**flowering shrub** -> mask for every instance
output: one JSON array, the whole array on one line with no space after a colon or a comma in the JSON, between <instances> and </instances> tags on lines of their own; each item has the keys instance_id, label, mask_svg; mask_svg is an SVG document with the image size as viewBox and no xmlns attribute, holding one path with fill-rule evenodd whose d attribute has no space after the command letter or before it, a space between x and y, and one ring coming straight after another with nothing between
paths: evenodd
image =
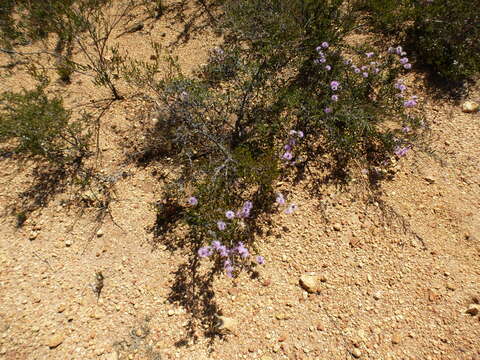
<instances>
[{"instance_id":1,"label":"flowering shrub","mask_svg":"<svg viewBox=\"0 0 480 360\"><path fill-rule=\"evenodd\" d=\"M289 216L297 210L297 205L288 202L283 195L274 191L277 178L297 171L304 164L325 155L347 169L352 160L372 166L387 166L388 160L394 153L402 157L411 146L411 138L421 124L411 111L418 102L401 78L412 66L403 48L373 50L365 47L350 47L342 40L355 26L355 15L348 9L349 3L342 0L323 2L313 1L231 0L224 3L225 16L221 19L226 41L221 47L212 51L209 62L197 72L198 77L185 77L173 69L165 79L156 82L147 74L156 72L146 65L146 73L135 70L135 82L139 87L152 90L151 98L158 114L158 136L151 137L147 148L157 148L160 141L169 143L167 153L181 169L171 181L167 198L171 203L159 208L159 212L178 207L181 215L170 219L189 225L187 238L198 257L211 259L217 268L232 277L243 268L263 264L266 260L259 254L254 260L256 219L277 208ZM167 219L166 214L156 218Z\"/></svg>"},{"instance_id":2,"label":"flowering shrub","mask_svg":"<svg viewBox=\"0 0 480 360\"><path fill-rule=\"evenodd\" d=\"M431 67L435 73L448 80L458 81L474 76L480 72L480 25L480 13L472 9L472 2L468 0L454 0L450 1L440 0L403 0L399 1L387 0L359 0L358 5L370 14L370 21L376 29L397 37L397 41L401 40L412 51L419 62Z\"/></svg>"}]
</instances>

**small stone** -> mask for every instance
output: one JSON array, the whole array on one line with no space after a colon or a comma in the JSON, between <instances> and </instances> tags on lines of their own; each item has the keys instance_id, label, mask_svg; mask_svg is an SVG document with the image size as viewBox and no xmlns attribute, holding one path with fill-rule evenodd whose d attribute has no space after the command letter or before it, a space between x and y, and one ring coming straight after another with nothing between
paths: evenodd
<instances>
[{"instance_id":1,"label":"small stone","mask_svg":"<svg viewBox=\"0 0 480 360\"><path fill-rule=\"evenodd\" d=\"M65 241L65 245L66 247L70 247L73 243L73 241L69 239Z\"/></svg>"},{"instance_id":2,"label":"small stone","mask_svg":"<svg viewBox=\"0 0 480 360\"><path fill-rule=\"evenodd\" d=\"M280 344L277 343L273 345L273 349L271 350L275 353L278 353L279 352L281 348Z\"/></svg>"},{"instance_id":3,"label":"small stone","mask_svg":"<svg viewBox=\"0 0 480 360\"><path fill-rule=\"evenodd\" d=\"M333 229L336 231L340 231L341 229L341 225L338 223L337 223L333 225Z\"/></svg>"},{"instance_id":4,"label":"small stone","mask_svg":"<svg viewBox=\"0 0 480 360\"><path fill-rule=\"evenodd\" d=\"M57 308L57 312L59 313L63 313L64 312L66 308L65 304L59 304Z\"/></svg>"},{"instance_id":5,"label":"small stone","mask_svg":"<svg viewBox=\"0 0 480 360\"><path fill-rule=\"evenodd\" d=\"M38 232L34 231L30 233L29 238L31 240L35 240L37 238L38 234Z\"/></svg>"},{"instance_id":6,"label":"small stone","mask_svg":"<svg viewBox=\"0 0 480 360\"><path fill-rule=\"evenodd\" d=\"M48 339L47 340L46 344L50 349L55 348L59 346L64 340L64 336L61 334L54 334Z\"/></svg>"},{"instance_id":7,"label":"small stone","mask_svg":"<svg viewBox=\"0 0 480 360\"><path fill-rule=\"evenodd\" d=\"M478 103L471 101L465 101L462 105L462 111L465 113L473 113L478 111L480 106Z\"/></svg>"},{"instance_id":8,"label":"small stone","mask_svg":"<svg viewBox=\"0 0 480 360\"><path fill-rule=\"evenodd\" d=\"M102 229L99 229L96 234L98 238L99 237L101 237L105 234L104 233Z\"/></svg>"},{"instance_id":9,"label":"small stone","mask_svg":"<svg viewBox=\"0 0 480 360\"><path fill-rule=\"evenodd\" d=\"M446 288L451 291L455 291L456 289L456 287L454 283L450 282L449 281L446 285Z\"/></svg>"},{"instance_id":10,"label":"small stone","mask_svg":"<svg viewBox=\"0 0 480 360\"><path fill-rule=\"evenodd\" d=\"M286 320L290 319L290 316L288 314L282 313L278 313L280 314L276 314L275 316L277 320Z\"/></svg>"},{"instance_id":11,"label":"small stone","mask_svg":"<svg viewBox=\"0 0 480 360\"><path fill-rule=\"evenodd\" d=\"M434 184L436 180L435 179L434 177L430 176L425 176L424 179L426 181L430 184Z\"/></svg>"},{"instance_id":12,"label":"small stone","mask_svg":"<svg viewBox=\"0 0 480 360\"><path fill-rule=\"evenodd\" d=\"M320 277L316 274L312 273L308 273L303 275L302 275L299 280L300 285L308 292L311 293L318 293L320 290Z\"/></svg>"},{"instance_id":13,"label":"small stone","mask_svg":"<svg viewBox=\"0 0 480 360\"><path fill-rule=\"evenodd\" d=\"M158 118L155 117L151 119L152 124L153 126L157 126L158 122L159 122Z\"/></svg>"},{"instance_id":14,"label":"small stone","mask_svg":"<svg viewBox=\"0 0 480 360\"><path fill-rule=\"evenodd\" d=\"M472 316L478 315L480 306L476 304L471 304L466 311L466 313Z\"/></svg>"},{"instance_id":15,"label":"small stone","mask_svg":"<svg viewBox=\"0 0 480 360\"><path fill-rule=\"evenodd\" d=\"M373 297L375 300L379 300L381 297L381 292L379 291L377 291L373 293Z\"/></svg>"},{"instance_id":16,"label":"small stone","mask_svg":"<svg viewBox=\"0 0 480 360\"><path fill-rule=\"evenodd\" d=\"M167 314L168 316L172 316L175 315L175 311L171 309L169 310L168 310Z\"/></svg>"},{"instance_id":17,"label":"small stone","mask_svg":"<svg viewBox=\"0 0 480 360\"><path fill-rule=\"evenodd\" d=\"M323 323L319 323L316 325L316 329L319 331L324 331L325 329L325 325L324 327Z\"/></svg>"},{"instance_id":18,"label":"small stone","mask_svg":"<svg viewBox=\"0 0 480 360\"><path fill-rule=\"evenodd\" d=\"M118 354L117 352L112 352L114 353L110 353L104 356L104 360L117 360L119 359Z\"/></svg>"},{"instance_id":19,"label":"small stone","mask_svg":"<svg viewBox=\"0 0 480 360\"><path fill-rule=\"evenodd\" d=\"M217 326L218 330L225 330L230 331L232 332L237 326L238 322L236 319L230 318L223 316L217 316L217 321L218 319Z\"/></svg>"},{"instance_id":20,"label":"small stone","mask_svg":"<svg viewBox=\"0 0 480 360\"><path fill-rule=\"evenodd\" d=\"M476 304L480 304L480 296L478 295L473 295L472 298L473 303Z\"/></svg>"},{"instance_id":21,"label":"small stone","mask_svg":"<svg viewBox=\"0 0 480 360\"><path fill-rule=\"evenodd\" d=\"M90 317L97 320L102 318L103 315L98 309L94 311L90 314Z\"/></svg>"},{"instance_id":22,"label":"small stone","mask_svg":"<svg viewBox=\"0 0 480 360\"><path fill-rule=\"evenodd\" d=\"M4 347L3 346L0 350L0 355L5 355L7 351L8 350Z\"/></svg>"},{"instance_id":23,"label":"small stone","mask_svg":"<svg viewBox=\"0 0 480 360\"><path fill-rule=\"evenodd\" d=\"M398 344L401 342L401 338L402 339L400 334L398 333L394 333L392 336L392 343L394 344Z\"/></svg>"},{"instance_id":24,"label":"small stone","mask_svg":"<svg viewBox=\"0 0 480 360\"><path fill-rule=\"evenodd\" d=\"M351 353L352 353L352 355L356 358L360 358L362 355L361 351L359 350L361 349L355 348L354 348Z\"/></svg>"}]
</instances>

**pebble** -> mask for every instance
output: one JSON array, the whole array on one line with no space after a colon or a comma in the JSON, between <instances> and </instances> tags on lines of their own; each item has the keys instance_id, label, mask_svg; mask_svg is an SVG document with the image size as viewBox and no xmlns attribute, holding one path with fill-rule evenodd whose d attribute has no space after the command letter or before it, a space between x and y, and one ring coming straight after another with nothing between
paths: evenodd
<instances>
[{"instance_id":1,"label":"pebble","mask_svg":"<svg viewBox=\"0 0 480 360\"><path fill-rule=\"evenodd\" d=\"M66 308L65 304L59 304L57 308L57 312L60 313L64 312Z\"/></svg>"},{"instance_id":2,"label":"pebble","mask_svg":"<svg viewBox=\"0 0 480 360\"><path fill-rule=\"evenodd\" d=\"M2 347L0 350L0 355L5 355L7 351L5 347Z\"/></svg>"},{"instance_id":3,"label":"pebble","mask_svg":"<svg viewBox=\"0 0 480 360\"><path fill-rule=\"evenodd\" d=\"M29 238L31 240L35 240L37 238L38 234L38 232L34 231L30 233Z\"/></svg>"},{"instance_id":4,"label":"pebble","mask_svg":"<svg viewBox=\"0 0 480 360\"><path fill-rule=\"evenodd\" d=\"M476 304L480 304L480 296L477 295L473 295L472 298L473 303Z\"/></svg>"},{"instance_id":5,"label":"pebble","mask_svg":"<svg viewBox=\"0 0 480 360\"><path fill-rule=\"evenodd\" d=\"M341 229L341 225L338 223L337 223L333 225L333 229L336 231L340 231Z\"/></svg>"},{"instance_id":6,"label":"pebble","mask_svg":"<svg viewBox=\"0 0 480 360\"><path fill-rule=\"evenodd\" d=\"M478 111L480 106L478 103L471 101L465 101L462 105L462 111L466 113L473 113Z\"/></svg>"},{"instance_id":7,"label":"pebble","mask_svg":"<svg viewBox=\"0 0 480 360\"><path fill-rule=\"evenodd\" d=\"M375 300L379 300L381 297L381 292L379 291L377 291L373 293L373 297Z\"/></svg>"},{"instance_id":8,"label":"pebble","mask_svg":"<svg viewBox=\"0 0 480 360\"><path fill-rule=\"evenodd\" d=\"M118 354L117 352L113 352L115 353L111 353L104 356L104 360L117 360L119 359Z\"/></svg>"},{"instance_id":9,"label":"pebble","mask_svg":"<svg viewBox=\"0 0 480 360\"><path fill-rule=\"evenodd\" d=\"M302 275L299 280L300 285L308 292L311 293L316 293L320 291L320 284L321 280L320 276L314 273L309 273Z\"/></svg>"},{"instance_id":10,"label":"pebble","mask_svg":"<svg viewBox=\"0 0 480 360\"><path fill-rule=\"evenodd\" d=\"M233 331L237 326L238 322L237 320L233 318L229 318L224 316L217 316L218 322L218 327L217 325L218 330L222 330Z\"/></svg>"},{"instance_id":11,"label":"pebble","mask_svg":"<svg viewBox=\"0 0 480 360\"><path fill-rule=\"evenodd\" d=\"M454 283L450 282L449 281L446 285L446 288L451 291L455 291L456 289L456 285Z\"/></svg>"},{"instance_id":12,"label":"pebble","mask_svg":"<svg viewBox=\"0 0 480 360\"><path fill-rule=\"evenodd\" d=\"M54 334L48 339L47 340L46 345L50 348L55 348L59 346L64 340L64 336L61 334Z\"/></svg>"},{"instance_id":13,"label":"pebble","mask_svg":"<svg viewBox=\"0 0 480 360\"><path fill-rule=\"evenodd\" d=\"M434 184L436 181L434 177L430 176L425 176L424 179L426 181L430 184Z\"/></svg>"},{"instance_id":14,"label":"pebble","mask_svg":"<svg viewBox=\"0 0 480 360\"><path fill-rule=\"evenodd\" d=\"M96 234L98 238L99 237L101 237L105 234L104 233L102 229L99 229Z\"/></svg>"},{"instance_id":15,"label":"pebble","mask_svg":"<svg viewBox=\"0 0 480 360\"><path fill-rule=\"evenodd\" d=\"M471 304L466 311L466 313L472 316L478 315L480 306L476 304Z\"/></svg>"},{"instance_id":16,"label":"pebble","mask_svg":"<svg viewBox=\"0 0 480 360\"><path fill-rule=\"evenodd\" d=\"M392 343L395 344L399 344L401 341L401 335L398 333L394 333L392 336Z\"/></svg>"},{"instance_id":17,"label":"pebble","mask_svg":"<svg viewBox=\"0 0 480 360\"><path fill-rule=\"evenodd\" d=\"M361 351L359 350L361 349L355 348L354 348L351 353L352 353L352 355L356 358L360 358L362 355Z\"/></svg>"},{"instance_id":18,"label":"pebble","mask_svg":"<svg viewBox=\"0 0 480 360\"><path fill-rule=\"evenodd\" d=\"M290 319L290 316L288 314L282 313L278 313L280 314L276 314L275 316L277 320L286 320Z\"/></svg>"},{"instance_id":19,"label":"pebble","mask_svg":"<svg viewBox=\"0 0 480 360\"><path fill-rule=\"evenodd\" d=\"M70 247L73 243L73 241L69 239L70 240L66 240L65 242L65 245L66 247Z\"/></svg>"}]
</instances>

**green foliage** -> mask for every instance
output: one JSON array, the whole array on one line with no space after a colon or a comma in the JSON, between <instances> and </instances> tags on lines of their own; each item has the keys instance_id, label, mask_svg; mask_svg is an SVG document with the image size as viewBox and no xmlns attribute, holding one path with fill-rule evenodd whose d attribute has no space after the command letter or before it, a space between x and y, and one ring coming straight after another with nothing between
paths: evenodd
<instances>
[{"instance_id":1,"label":"green foliage","mask_svg":"<svg viewBox=\"0 0 480 360\"><path fill-rule=\"evenodd\" d=\"M20 93L7 92L0 95L0 140L14 146L14 152L23 153L30 155L37 155L51 162L63 164L80 161L87 153L87 147L89 135L85 130L87 118L83 117L75 122L70 119L71 113L63 107L62 99L58 97L48 97L45 91L46 84L42 83L33 90L25 90Z\"/></svg>"},{"instance_id":2,"label":"green foliage","mask_svg":"<svg viewBox=\"0 0 480 360\"><path fill-rule=\"evenodd\" d=\"M131 62L124 68L127 79L139 88L147 89L155 114L155 125L149 130L142 160L169 156L180 170L170 176L167 200L158 207L157 230L171 230L168 221L185 221L191 231L189 239L198 247L206 240L217 239L231 249L240 241L252 245L256 217L274 206L276 181L304 168L305 164L325 155L347 171L352 162L363 164L367 167L385 166L395 147L408 145L413 133L406 134L400 129L407 126L414 132L420 121L403 105L407 99L407 91L402 95L394 85L406 71L398 61L397 55L384 53L367 56L368 47L348 47L343 39L354 30L357 23L349 1L338 0L324 1L233 0L224 2L225 16L220 20L226 40L222 47L212 50L208 63L196 72L197 76L185 77L173 65L164 79L157 79L158 62ZM225 230L218 232L217 221L225 218L225 210L239 211L247 200L254 202L250 217L232 219ZM184 206L188 194L193 194L199 203L194 206ZM303 138L292 138L291 130L304 132ZM166 209L180 209L175 216L166 216ZM287 159L286 151L292 152L292 159ZM339 83L338 89L333 90L334 81ZM318 61L320 57L325 57L325 63Z\"/></svg>"},{"instance_id":3,"label":"green foliage","mask_svg":"<svg viewBox=\"0 0 480 360\"><path fill-rule=\"evenodd\" d=\"M361 7L369 13L371 22L375 28L388 34L395 34L409 49L413 50L419 62L431 67L435 73L448 80L457 81L473 77L480 72L480 13L472 9L473 3L468 0L424 0L420 1L408 0L397 1L393 0L360 0Z\"/></svg>"}]
</instances>

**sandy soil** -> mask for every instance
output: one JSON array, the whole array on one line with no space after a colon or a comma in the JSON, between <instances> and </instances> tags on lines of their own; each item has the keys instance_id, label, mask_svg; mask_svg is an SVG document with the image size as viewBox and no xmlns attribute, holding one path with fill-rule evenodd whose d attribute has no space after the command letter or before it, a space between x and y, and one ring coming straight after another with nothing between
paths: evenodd
<instances>
[{"instance_id":1,"label":"sandy soil","mask_svg":"<svg viewBox=\"0 0 480 360\"><path fill-rule=\"evenodd\" d=\"M357 180L343 189L327 184L312 189L312 174L294 187L284 182L278 187L300 207L294 215L276 214L257 244L267 263L259 268L260 278L254 279L243 273L237 279L216 278L208 289L202 288L202 277L209 268L206 260L202 274L192 274L188 267L189 252L179 249L172 251L162 244L153 248L150 228L156 219L152 203L161 199L162 190L157 173L168 170L168 163L138 167L126 162L125 138L140 133L149 120L138 116L142 101L133 97L113 104L102 120L100 169L103 175L126 174L114 183L109 216L94 206L78 206L68 201L82 196L69 186L45 199L45 205L36 207L22 228L16 228L12 212L41 191L33 187L35 162L20 163L12 156L0 159L0 203L4 210L0 222L0 359L156 359L404 359L480 359L480 316L466 313L480 296L480 113L464 114L458 104L424 95L425 116L430 124L429 152L417 147L400 160L395 176L374 192L368 189L360 172ZM121 47L140 57L150 55L146 39L151 36L166 45L176 41L191 17L194 25L202 22L195 12L200 10L187 2L185 19L176 19L171 12L137 32L118 38ZM205 28L171 48L186 73L206 60L208 51L221 40ZM57 92L66 92L66 105L70 107L109 95L78 73L70 86L54 85ZM229 319L226 330L214 335L201 315L213 309ZM0 85L3 91L29 85L28 77L19 68ZM319 293L308 293L299 284L299 278L310 271L320 275ZM96 271L105 277L99 299L95 295ZM468 99L480 102L479 87L471 89ZM9 60L3 55L2 64Z\"/></svg>"}]
</instances>

